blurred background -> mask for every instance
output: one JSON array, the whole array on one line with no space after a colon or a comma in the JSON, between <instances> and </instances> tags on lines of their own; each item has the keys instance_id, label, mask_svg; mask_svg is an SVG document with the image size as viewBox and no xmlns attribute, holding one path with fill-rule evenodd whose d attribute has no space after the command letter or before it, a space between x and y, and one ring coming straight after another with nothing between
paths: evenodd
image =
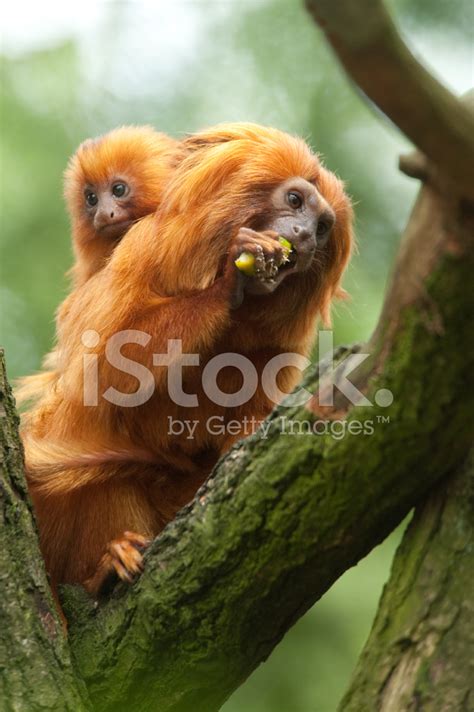
<instances>
[{"instance_id":1,"label":"blurred background","mask_svg":"<svg viewBox=\"0 0 474 712\"><path fill-rule=\"evenodd\" d=\"M62 198L62 174L69 156L84 138L97 135L123 123L148 123L177 137L219 121L252 120L305 136L333 171L343 178L356 205L358 250L344 282L353 302L337 308L334 323L336 343L367 339L375 325L392 260L417 190L416 183L397 172L398 154L410 148L400 134L365 102L343 73L298 0L131 1L29 2L19 0L4 7L1 52L2 74L0 312L0 343L5 347L10 378L37 370L54 337L54 311L68 290L64 274L71 264L69 228ZM271 657L227 702L224 712L334 712L369 629L401 530L397 531L360 564L344 575L324 598L290 632ZM473 45L474 5L471 0L391 0L388 4L417 55L457 94L473 86Z\"/></svg>"}]
</instances>

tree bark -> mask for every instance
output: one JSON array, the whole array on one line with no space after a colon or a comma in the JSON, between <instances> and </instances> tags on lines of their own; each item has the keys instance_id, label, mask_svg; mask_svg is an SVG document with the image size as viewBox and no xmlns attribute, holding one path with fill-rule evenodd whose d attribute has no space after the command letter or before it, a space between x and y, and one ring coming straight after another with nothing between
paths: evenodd
<instances>
[{"instance_id":1,"label":"tree bark","mask_svg":"<svg viewBox=\"0 0 474 712\"><path fill-rule=\"evenodd\" d=\"M380 387L395 394L391 407L366 406L337 411L336 422L374 422L373 436L349 435L337 441L329 435L285 436L284 424L318 420L308 408L278 408L270 418L268 437L264 440L259 433L231 449L194 500L156 540L147 555L145 572L132 590L120 586L107 604L88 612L82 603L80 612L69 594L72 615L71 644L76 664L100 710L145 709L216 711L233 690L267 657L291 625L349 568L381 541L440 478L461 463L469 448L474 424L473 364L467 347L471 333L465 316L473 297L466 288L474 267L471 214L460 198L447 194L443 186L428 184L422 189L403 241L399 261L373 343L374 350L362 380L366 396L374 403ZM318 388L314 372L304 383L311 392ZM342 359L351 351L342 349L336 358ZM376 422L389 415L390 424Z\"/></svg>"},{"instance_id":2,"label":"tree bark","mask_svg":"<svg viewBox=\"0 0 474 712\"><path fill-rule=\"evenodd\" d=\"M77 712L88 709L85 686L74 676L68 646L51 595L38 544L37 535L23 473L23 454L18 433L18 420L11 391L6 378L3 350L0 349L0 444L1 450L0 475L0 709L10 711L69 710Z\"/></svg>"},{"instance_id":3,"label":"tree bark","mask_svg":"<svg viewBox=\"0 0 474 712\"><path fill-rule=\"evenodd\" d=\"M371 709L381 712L417 711L436 712L457 712L474 708L472 681L474 677L474 636L473 627L474 597L471 579L474 568L474 451L468 464L457 476L442 485L417 509L394 561L391 577L386 587L373 628L352 678L351 684L339 707L341 712ZM451 111L454 97L431 76L405 46L381 2L366 0L355 9L345 0L336 4L321 0L307 0L308 9L323 28L346 70L372 100L435 161L436 167L421 154L415 153L400 160L400 168L409 175L432 183L442 174L446 192L455 191L471 199L460 202L472 218L474 186L473 160L474 120L473 116L474 92L468 93L457 110ZM401 249L396 271L403 270L412 259L424 259L424 255ZM372 341L386 342L387 334L377 329ZM462 164L455 164L464 144L466 151ZM461 350L472 354L472 339ZM392 310L388 299L384 309L386 318ZM351 11L353 22L347 22Z\"/></svg>"},{"instance_id":4,"label":"tree bark","mask_svg":"<svg viewBox=\"0 0 474 712\"><path fill-rule=\"evenodd\" d=\"M461 187L465 195L474 200L474 118L471 112L416 59L401 37L382 0L337 0L305 0L307 8L316 22L320 25L346 71L372 102L390 118L437 167L446 178L450 177L455 187Z\"/></svg>"},{"instance_id":5,"label":"tree bark","mask_svg":"<svg viewBox=\"0 0 474 712\"><path fill-rule=\"evenodd\" d=\"M395 557L390 580L385 589L372 630L353 676L350 687L339 708L341 712L360 712L363 708L381 712L417 712L468 712L474 709L474 598L472 594L472 580L474 568L474 450L469 461L456 476L441 484L425 503L418 507Z\"/></svg>"}]
</instances>

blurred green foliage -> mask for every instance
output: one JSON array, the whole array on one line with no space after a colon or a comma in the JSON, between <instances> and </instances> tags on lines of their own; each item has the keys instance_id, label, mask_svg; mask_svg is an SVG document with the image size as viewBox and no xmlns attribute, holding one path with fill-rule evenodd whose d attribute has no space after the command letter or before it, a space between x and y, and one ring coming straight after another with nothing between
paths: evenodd
<instances>
[{"instance_id":1,"label":"blurred green foliage","mask_svg":"<svg viewBox=\"0 0 474 712\"><path fill-rule=\"evenodd\" d=\"M408 146L397 130L365 103L343 73L323 40L297 0L271 0L252 3L179 2L171 4L136 2L104 2L86 34L75 33L72 24L53 40L41 40L46 25L39 23L24 51L5 51L2 60L1 210L0 293L0 343L5 346L11 378L36 370L54 338L54 311L67 292L65 272L71 265L68 219L62 201L62 174L68 157L82 139L125 123L149 123L176 136L224 120L253 120L303 135L323 157L328 166L345 180L356 207L358 249L345 281L353 302L337 307L334 321L336 343L367 339L380 309L384 287L398 240L415 195L417 185L397 172L397 156ZM347 573L312 611L294 627L272 656L226 704L226 712L330 712L336 707L369 628L399 533L394 534L355 569ZM389 4L410 40L446 80L459 90L472 80L465 65L472 44L473 4L468 0L452 3L447 0L390 0Z\"/></svg>"}]
</instances>

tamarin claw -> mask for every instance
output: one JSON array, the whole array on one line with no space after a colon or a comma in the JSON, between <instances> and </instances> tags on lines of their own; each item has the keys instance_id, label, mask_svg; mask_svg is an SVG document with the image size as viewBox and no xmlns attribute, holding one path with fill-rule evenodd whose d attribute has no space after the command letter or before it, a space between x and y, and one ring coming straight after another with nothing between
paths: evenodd
<instances>
[{"instance_id":1,"label":"tamarin claw","mask_svg":"<svg viewBox=\"0 0 474 712\"><path fill-rule=\"evenodd\" d=\"M113 573L125 582L132 583L135 578L143 569L143 559L142 552L152 541L148 538L135 532L125 531L122 536L109 542L105 553L99 562L95 572L90 578L83 582L84 588L94 595L102 591Z\"/></svg>"},{"instance_id":2,"label":"tamarin claw","mask_svg":"<svg viewBox=\"0 0 474 712\"><path fill-rule=\"evenodd\" d=\"M255 276L257 273L255 256L251 253L247 252L243 252L235 261L236 266L241 272L247 276ZM282 263L283 264L288 261L291 250L292 252L293 246L291 242L283 236L279 236L278 240L280 244L284 249L284 257Z\"/></svg>"}]
</instances>

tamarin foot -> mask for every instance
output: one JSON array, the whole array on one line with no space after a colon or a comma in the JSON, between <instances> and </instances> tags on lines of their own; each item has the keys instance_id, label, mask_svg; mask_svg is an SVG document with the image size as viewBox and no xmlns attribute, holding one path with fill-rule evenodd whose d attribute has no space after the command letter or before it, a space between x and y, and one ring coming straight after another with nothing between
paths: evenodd
<instances>
[{"instance_id":1,"label":"tamarin foot","mask_svg":"<svg viewBox=\"0 0 474 712\"><path fill-rule=\"evenodd\" d=\"M126 530L121 537L113 540L106 546L106 552L99 561L95 573L83 583L86 590L95 595L102 593L108 583L117 576L122 580L132 583L136 574L140 573L143 569L143 557L141 552L151 543L150 539L142 535Z\"/></svg>"}]
</instances>

